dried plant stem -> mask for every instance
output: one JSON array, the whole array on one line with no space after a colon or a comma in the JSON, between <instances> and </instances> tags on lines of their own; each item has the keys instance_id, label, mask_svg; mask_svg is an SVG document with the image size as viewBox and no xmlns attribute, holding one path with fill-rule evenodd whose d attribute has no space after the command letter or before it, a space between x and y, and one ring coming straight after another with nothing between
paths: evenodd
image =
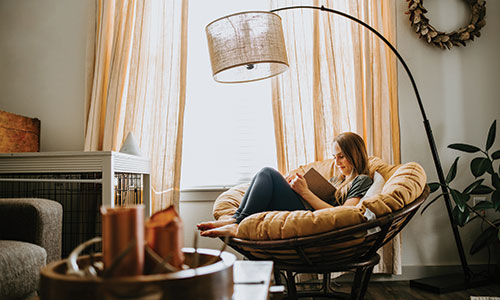
<instances>
[{"instance_id":1,"label":"dried plant stem","mask_svg":"<svg viewBox=\"0 0 500 300\"><path fill-rule=\"evenodd\" d=\"M110 277L115 269L128 253L135 247L137 243L137 239L133 239L123 251L121 251L119 255L114 259L109 268L105 269L103 273L103 277Z\"/></svg>"},{"instance_id":2,"label":"dried plant stem","mask_svg":"<svg viewBox=\"0 0 500 300\"><path fill-rule=\"evenodd\" d=\"M168 272L175 272L181 270L181 269L174 266L167 262L172 258L172 255L170 255L165 258L163 258L155 252L152 248L147 245L146 244L145 249L147 253L156 263L156 265L152 271L153 274L160 273L162 273L161 272L160 268Z\"/></svg>"}]
</instances>

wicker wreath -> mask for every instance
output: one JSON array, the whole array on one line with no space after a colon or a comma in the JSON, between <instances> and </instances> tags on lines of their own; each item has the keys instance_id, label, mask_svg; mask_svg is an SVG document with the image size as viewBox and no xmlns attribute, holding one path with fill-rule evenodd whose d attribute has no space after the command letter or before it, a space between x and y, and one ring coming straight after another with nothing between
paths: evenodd
<instances>
[{"instance_id":1,"label":"wicker wreath","mask_svg":"<svg viewBox=\"0 0 500 300\"><path fill-rule=\"evenodd\" d=\"M409 14L409 17L411 25L419 37L427 41L427 43L442 49L450 49L454 46L466 46L466 41L474 40L474 37L480 37L480 29L486 25L485 17L486 13L485 0L465 0L469 5L471 12L471 17L470 22L468 25L449 33L438 31L429 23L429 19L425 16L426 10L423 5L423 0L407 0L409 8L406 14Z\"/></svg>"}]
</instances>

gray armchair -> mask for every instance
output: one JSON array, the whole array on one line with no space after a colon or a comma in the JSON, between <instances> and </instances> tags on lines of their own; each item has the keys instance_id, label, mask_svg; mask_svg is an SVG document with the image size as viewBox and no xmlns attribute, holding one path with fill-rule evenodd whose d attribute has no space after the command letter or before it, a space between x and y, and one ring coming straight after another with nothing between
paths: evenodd
<instances>
[{"instance_id":1,"label":"gray armchair","mask_svg":"<svg viewBox=\"0 0 500 300\"><path fill-rule=\"evenodd\" d=\"M62 225L62 206L58 202L44 199L11 198L13 199L0 199L0 299L4 300L11 299L29 299L36 295L39 282L39 270L46 264L59 259L61 255Z\"/></svg>"}]
</instances>

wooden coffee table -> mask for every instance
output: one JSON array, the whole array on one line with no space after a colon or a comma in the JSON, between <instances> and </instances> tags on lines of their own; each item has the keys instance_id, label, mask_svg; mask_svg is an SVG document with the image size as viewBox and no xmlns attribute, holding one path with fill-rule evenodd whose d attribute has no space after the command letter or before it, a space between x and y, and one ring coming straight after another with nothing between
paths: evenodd
<instances>
[{"instance_id":1,"label":"wooden coffee table","mask_svg":"<svg viewBox=\"0 0 500 300\"><path fill-rule=\"evenodd\" d=\"M233 267L234 293L231 300L264 300L268 299L272 272L273 268L273 261L254 261L236 260ZM39 296L32 299L35 300L39 300Z\"/></svg>"}]
</instances>

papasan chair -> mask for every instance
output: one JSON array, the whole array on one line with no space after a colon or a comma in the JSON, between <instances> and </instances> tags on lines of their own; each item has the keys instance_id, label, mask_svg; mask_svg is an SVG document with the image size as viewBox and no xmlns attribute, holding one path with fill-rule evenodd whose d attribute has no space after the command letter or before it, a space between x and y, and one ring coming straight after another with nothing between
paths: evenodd
<instances>
[{"instance_id":1,"label":"papasan chair","mask_svg":"<svg viewBox=\"0 0 500 300\"><path fill-rule=\"evenodd\" d=\"M399 165L390 165L375 157L370 157L369 165L370 176L383 178L378 184L376 179L374 184L356 207L337 207L311 211L272 211L253 214L242 221L239 226L236 237L228 239L228 245L251 260L272 260L274 264L274 276L276 284L281 285L281 275L286 279L287 299L296 299L300 297L324 297L342 299L363 299L374 267L380 260L377 250L398 234L413 216L429 194L429 188L426 184L426 174L419 164L412 162ZM216 199L213 209L215 219L229 218L234 214L249 184L241 184L226 191ZM349 294L334 291L330 286L330 272L354 271L355 275L353 285ZM323 274L323 285L321 289L310 291L297 291L295 277L298 273L316 273ZM308 164L290 172L304 173L313 166L326 178L332 177L334 170L334 159L330 159Z\"/></svg>"}]
</instances>

